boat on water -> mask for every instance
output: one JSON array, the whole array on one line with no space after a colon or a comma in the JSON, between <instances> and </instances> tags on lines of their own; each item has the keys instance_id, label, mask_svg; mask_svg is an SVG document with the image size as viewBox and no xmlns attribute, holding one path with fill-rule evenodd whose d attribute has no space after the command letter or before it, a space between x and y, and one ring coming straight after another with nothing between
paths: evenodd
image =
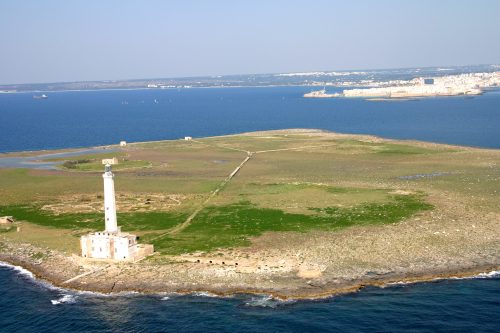
<instances>
[{"instance_id":1,"label":"boat on water","mask_svg":"<svg viewBox=\"0 0 500 333\"><path fill-rule=\"evenodd\" d=\"M47 95L43 94L41 95L35 95L34 94L33 99L47 99L48 97Z\"/></svg>"}]
</instances>

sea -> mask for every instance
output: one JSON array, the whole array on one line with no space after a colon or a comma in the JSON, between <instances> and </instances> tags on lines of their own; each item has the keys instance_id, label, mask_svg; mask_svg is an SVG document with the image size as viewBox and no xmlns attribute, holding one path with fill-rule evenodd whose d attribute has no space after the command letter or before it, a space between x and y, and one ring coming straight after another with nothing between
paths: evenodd
<instances>
[{"instance_id":1,"label":"sea","mask_svg":"<svg viewBox=\"0 0 500 333\"><path fill-rule=\"evenodd\" d=\"M312 128L347 133L369 134L399 139L411 139L481 147L500 148L500 90L489 91L485 95L470 97L443 97L403 100L370 101L365 99L306 99L301 96L310 91L310 87L225 88L159 89L50 92L47 99L32 99L33 93L0 94L0 152L34 150L116 144L123 140L130 142L212 136L262 130L290 128ZM327 92L335 92L341 89L330 88Z\"/></svg>"},{"instance_id":2,"label":"sea","mask_svg":"<svg viewBox=\"0 0 500 333\"><path fill-rule=\"evenodd\" d=\"M500 149L500 91L494 90L472 97L443 97L404 100L370 101L363 99L303 99L302 94L311 90L307 87L256 87L252 88L217 88L84 91L50 92L47 99L33 99L31 93L0 94L0 152L86 147L115 144L123 140L131 142L223 135L260 130L295 128L314 128L345 133L371 134L388 138L417 140ZM488 272L466 279L451 279L411 284L394 284L383 288L369 287L353 293L329 297L319 300L279 300L267 295L252 295L240 294L225 298L203 293L187 295L167 294L146 295L133 293L109 295L76 292L57 288L37 279L20 267L0 263L0 332L352 332L500 332L500 272Z\"/></svg>"},{"instance_id":3,"label":"sea","mask_svg":"<svg viewBox=\"0 0 500 333\"><path fill-rule=\"evenodd\" d=\"M147 295L129 293L113 295L74 292L56 288L34 279L30 273L18 267L2 265L0 269L0 332L7 332L187 332L401 332L497 332L500 325L500 272L480 275L470 279L453 279L414 284L398 284L381 288L370 287L358 292L316 300L278 300L266 295L249 295L241 294L228 297L219 297L202 293L190 295L165 294Z\"/></svg>"}]
</instances>

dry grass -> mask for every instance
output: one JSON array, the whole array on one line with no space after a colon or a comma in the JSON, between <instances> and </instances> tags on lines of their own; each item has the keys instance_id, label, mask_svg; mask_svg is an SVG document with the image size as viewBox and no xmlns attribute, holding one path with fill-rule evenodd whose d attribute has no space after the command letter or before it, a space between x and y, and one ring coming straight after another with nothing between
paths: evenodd
<instances>
[{"instance_id":1,"label":"dry grass","mask_svg":"<svg viewBox=\"0 0 500 333\"><path fill-rule=\"evenodd\" d=\"M181 140L132 144L122 151L130 159L153 163L151 168L116 171L116 189L119 208L122 212L173 211L188 215L208 196L247 155L244 151L254 152L250 160L231 182L209 203L213 206L220 207L246 201L260 209L277 209L289 214L315 215L315 210L332 207L347 208L365 204L383 204L390 201L391 194L400 191L411 193L430 193L434 196L466 198L465 203L469 210L483 214L499 214L498 198L500 183L500 152L493 150L486 150L413 142L403 142L366 136L342 135L317 131L274 131L222 137L208 138L188 142ZM99 212L101 206L102 182L99 172L44 171L38 170L0 169L0 189L1 205L37 204L53 214Z\"/></svg>"}]
</instances>

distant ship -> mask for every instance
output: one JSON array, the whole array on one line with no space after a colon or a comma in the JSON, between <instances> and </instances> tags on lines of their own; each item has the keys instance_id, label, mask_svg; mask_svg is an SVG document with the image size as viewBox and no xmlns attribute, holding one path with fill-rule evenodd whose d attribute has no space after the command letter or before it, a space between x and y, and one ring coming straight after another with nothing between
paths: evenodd
<instances>
[{"instance_id":1,"label":"distant ship","mask_svg":"<svg viewBox=\"0 0 500 333\"><path fill-rule=\"evenodd\" d=\"M35 95L34 94L33 99L47 99L48 97L47 95L43 94L41 95Z\"/></svg>"}]
</instances>

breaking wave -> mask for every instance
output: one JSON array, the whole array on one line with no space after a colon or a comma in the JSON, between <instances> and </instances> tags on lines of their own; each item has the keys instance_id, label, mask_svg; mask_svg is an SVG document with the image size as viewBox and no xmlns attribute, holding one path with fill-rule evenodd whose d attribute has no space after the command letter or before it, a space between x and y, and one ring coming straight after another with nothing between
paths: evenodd
<instances>
[{"instance_id":1,"label":"breaking wave","mask_svg":"<svg viewBox=\"0 0 500 333\"><path fill-rule=\"evenodd\" d=\"M438 277L431 280L432 281L458 280L481 279L496 278L500 277L500 271L492 271L490 272L485 272L470 276L453 276L442 278ZM386 284L385 286L411 285L412 284L421 283L424 281L399 281L395 282L391 282ZM382 288L384 287L383 285Z\"/></svg>"},{"instance_id":2,"label":"breaking wave","mask_svg":"<svg viewBox=\"0 0 500 333\"><path fill-rule=\"evenodd\" d=\"M191 293L191 295L201 297L224 297L216 294L210 293L206 291L197 291L193 293Z\"/></svg>"},{"instance_id":3,"label":"breaking wave","mask_svg":"<svg viewBox=\"0 0 500 333\"><path fill-rule=\"evenodd\" d=\"M490 271L492 272L484 273L480 273L477 275L470 278L495 278L500 277L500 271Z\"/></svg>"},{"instance_id":4,"label":"breaking wave","mask_svg":"<svg viewBox=\"0 0 500 333\"><path fill-rule=\"evenodd\" d=\"M35 277L33 273L26 269L20 266L13 265L3 262L0 261L0 267L3 267L8 268L13 270L17 273L31 279L35 279Z\"/></svg>"},{"instance_id":5,"label":"breaking wave","mask_svg":"<svg viewBox=\"0 0 500 333\"><path fill-rule=\"evenodd\" d=\"M14 265L4 262L0 261L0 267L2 267L13 270L15 273L29 280L35 284L43 287L50 290L65 291L65 289L56 286L47 281L39 279L37 279L35 275L30 271L20 266Z\"/></svg>"},{"instance_id":6,"label":"breaking wave","mask_svg":"<svg viewBox=\"0 0 500 333\"><path fill-rule=\"evenodd\" d=\"M295 300L285 300L274 297L270 295L265 295L261 296L255 296L251 297L251 299L245 302L245 306L254 307L260 307L275 308L282 305L295 303L297 301Z\"/></svg>"},{"instance_id":7,"label":"breaking wave","mask_svg":"<svg viewBox=\"0 0 500 333\"><path fill-rule=\"evenodd\" d=\"M68 304L72 304L76 303L77 295L65 294L63 296L56 300L51 300L52 305Z\"/></svg>"}]
</instances>

